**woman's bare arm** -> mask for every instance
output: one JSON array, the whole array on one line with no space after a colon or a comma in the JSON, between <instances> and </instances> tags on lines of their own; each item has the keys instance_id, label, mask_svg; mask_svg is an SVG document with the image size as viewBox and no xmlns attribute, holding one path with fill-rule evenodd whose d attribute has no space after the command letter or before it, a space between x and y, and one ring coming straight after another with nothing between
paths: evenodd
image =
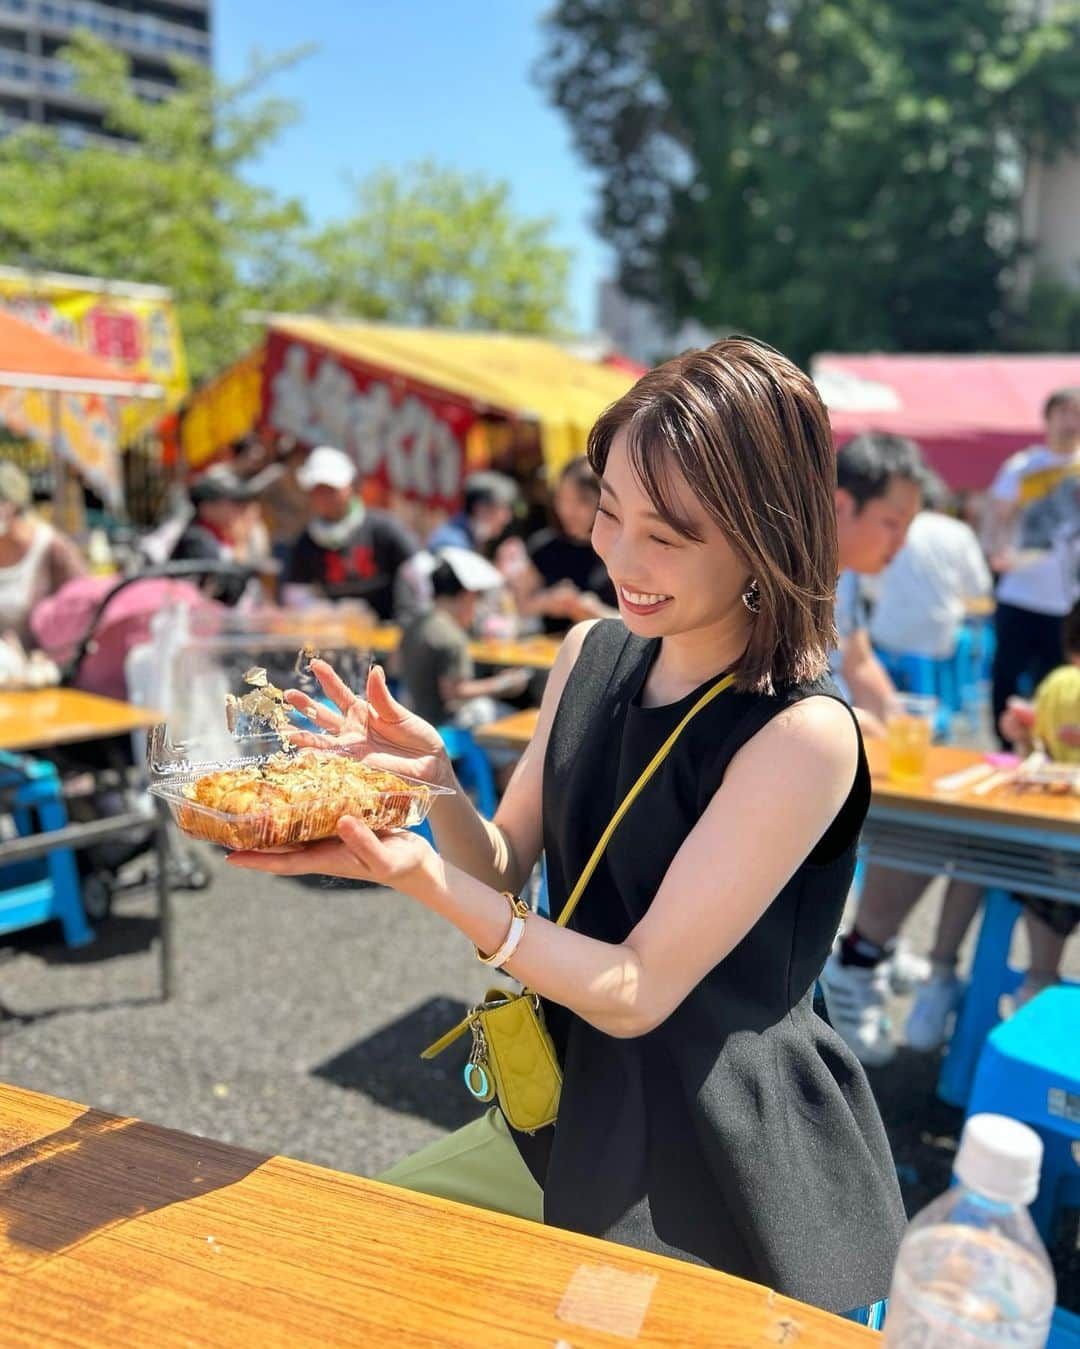
<instances>
[{"instance_id":1,"label":"woman's bare arm","mask_svg":"<svg viewBox=\"0 0 1080 1349\"><path fill-rule=\"evenodd\" d=\"M779 715L738 752L712 802L675 857L648 912L621 945L605 943L559 927L539 917L529 918L519 949L506 967L515 977L612 1036L634 1037L662 1023L705 975L739 943L806 858L840 810L851 788L857 764L857 737L850 713L833 700L814 697ZM450 921L483 950L495 950L507 933L506 903L492 890L461 871L446 854L432 858L407 885L410 893Z\"/></svg>"},{"instance_id":2,"label":"woman's bare arm","mask_svg":"<svg viewBox=\"0 0 1080 1349\"><path fill-rule=\"evenodd\" d=\"M552 722L566 684L591 623L573 628L564 640L546 686L535 733L518 764L492 821L484 820L460 788L451 796L437 798L430 820L439 853L446 862L496 890L518 892L523 887L542 848L541 806L543 765Z\"/></svg>"}]
</instances>

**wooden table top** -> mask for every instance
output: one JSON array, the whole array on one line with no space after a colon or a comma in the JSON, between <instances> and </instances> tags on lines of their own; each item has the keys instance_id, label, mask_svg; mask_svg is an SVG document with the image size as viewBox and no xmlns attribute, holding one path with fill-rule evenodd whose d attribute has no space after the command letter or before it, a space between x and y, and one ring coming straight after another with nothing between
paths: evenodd
<instances>
[{"instance_id":1,"label":"wooden table top","mask_svg":"<svg viewBox=\"0 0 1080 1349\"><path fill-rule=\"evenodd\" d=\"M876 1334L743 1281L695 1266L279 1157L266 1156L11 1087L0 1086L0 1319L5 1349L114 1349L118 1345L152 1345L156 1348L260 1346L460 1347L505 1343L518 1349L714 1345L734 1349L798 1343L799 1349L841 1349L880 1342Z\"/></svg>"},{"instance_id":2,"label":"wooden table top","mask_svg":"<svg viewBox=\"0 0 1080 1349\"><path fill-rule=\"evenodd\" d=\"M560 639L541 635L535 635L514 640L489 638L473 639L469 644L469 654L477 664L547 670L553 666L561 644ZM378 655L391 655L400 645L402 630L393 624L376 626L348 626L347 631L349 640L357 647L365 647ZM303 624L297 621L297 633L302 636Z\"/></svg>"},{"instance_id":3,"label":"wooden table top","mask_svg":"<svg viewBox=\"0 0 1080 1349\"><path fill-rule=\"evenodd\" d=\"M125 734L137 729L148 729L165 719L160 712L73 689L54 688L34 691L0 692L0 750L21 752Z\"/></svg>"},{"instance_id":4,"label":"wooden table top","mask_svg":"<svg viewBox=\"0 0 1080 1349\"><path fill-rule=\"evenodd\" d=\"M522 750L527 747L535 731L539 715L539 708L530 708L478 727L473 732L474 739L481 744L505 746Z\"/></svg>"},{"instance_id":5,"label":"wooden table top","mask_svg":"<svg viewBox=\"0 0 1080 1349\"><path fill-rule=\"evenodd\" d=\"M470 641L469 649L472 659L478 664L538 670L549 670L553 667L561 646L561 638L538 634L513 640L484 638Z\"/></svg>"},{"instance_id":6,"label":"wooden table top","mask_svg":"<svg viewBox=\"0 0 1080 1349\"><path fill-rule=\"evenodd\" d=\"M896 783L887 776L887 746L882 742L867 741L867 749L873 780L873 806L902 807L917 812L924 812L1004 826L1035 828L1071 834L1080 832L1080 795L1056 796L1041 790L1023 791L1006 784L983 796L975 795L973 789L947 793L934 786L940 778L984 762L986 757L980 751L953 746L933 746L930 751L926 781L915 784Z\"/></svg>"}]
</instances>

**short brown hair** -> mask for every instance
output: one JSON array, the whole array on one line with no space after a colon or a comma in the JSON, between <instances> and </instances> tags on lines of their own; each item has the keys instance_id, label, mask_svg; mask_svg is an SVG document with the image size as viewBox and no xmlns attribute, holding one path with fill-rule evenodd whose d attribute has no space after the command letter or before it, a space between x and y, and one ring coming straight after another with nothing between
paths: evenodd
<instances>
[{"instance_id":1,"label":"short brown hair","mask_svg":"<svg viewBox=\"0 0 1080 1349\"><path fill-rule=\"evenodd\" d=\"M764 692L817 678L827 669L829 652L835 644L834 599L838 571L835 506L836 464L827 412L811 379L780 353L752 339L737 336L682 355L646 373L631 390L602 414L590 434L587 457L597 473L603 473L615 433L625 429L631 466L659 514L680 536L701 541L688 522L680 517L672 485L672 471L680 473L757 580L761 603L737 676L737 687Z\"/></svg>"},{"instance_id":2,"label":"short brown hair","mask_svg":"<svg viewBox=\"0 0 1080 1349\"><path fill-rule=\"evenodd\" d=\"M599 496L599 482L596 474L586 455L582 455L574 458L564 466L559 475L559 482L569 482L580 491L595 498Z\"/></svg>"},{"instance_id":3,"label":"short brown hair","mask_svg":"<svg viewBox=\"0 0 1080 1349\"><path fill-rule=\"evenodd\" d=\"M1043 410L1044 420L1048 420L1051 414L1059 407L1074 403L1080 404L1080 387L1063 387L1051 393L1045 401Z\"/></svg>"}]
</instances>

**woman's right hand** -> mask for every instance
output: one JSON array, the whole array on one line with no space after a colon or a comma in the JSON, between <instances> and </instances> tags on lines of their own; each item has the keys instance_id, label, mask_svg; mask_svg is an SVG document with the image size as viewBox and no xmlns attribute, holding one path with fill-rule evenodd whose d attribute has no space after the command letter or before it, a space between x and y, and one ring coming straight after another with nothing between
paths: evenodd
<instances>
[{"instance_id":1,"label":"woman's right hand","mask_svg":"<svg viewBox=\"0 0 1080 1349\"><path fill-rule=\"evenodd\" d=\"M382 667L374 664L367 679L366 700L349 689L327 662L313 658L309 668L333 705L333 709L298 690L289 690L285 696L288 703L318 726L323 735L299 731L292 735L293 742L302 747L341 748L356 756L373 768L393 772L434 785L453 785L454 775L438 730L396 701L389 692Z\"/></svg>"}]
</instances>

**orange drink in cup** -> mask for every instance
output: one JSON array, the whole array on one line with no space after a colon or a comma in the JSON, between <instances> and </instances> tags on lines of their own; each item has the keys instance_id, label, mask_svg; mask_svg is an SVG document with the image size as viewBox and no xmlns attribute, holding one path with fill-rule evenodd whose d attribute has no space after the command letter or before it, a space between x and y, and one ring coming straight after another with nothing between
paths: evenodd
<instances>
[{"instance_id":1,"label":"orange drink in cup","mask_svg":"<svg viewBox=\"0 0 1080 1349\"><path fill-rule=\"evenodd\" d=\"M925 779L938 704L938 700L931 695L897 694L888 711L886 718L889 772L890 778L898 783L917 784Z\"/></svg>"}]
</instances>

